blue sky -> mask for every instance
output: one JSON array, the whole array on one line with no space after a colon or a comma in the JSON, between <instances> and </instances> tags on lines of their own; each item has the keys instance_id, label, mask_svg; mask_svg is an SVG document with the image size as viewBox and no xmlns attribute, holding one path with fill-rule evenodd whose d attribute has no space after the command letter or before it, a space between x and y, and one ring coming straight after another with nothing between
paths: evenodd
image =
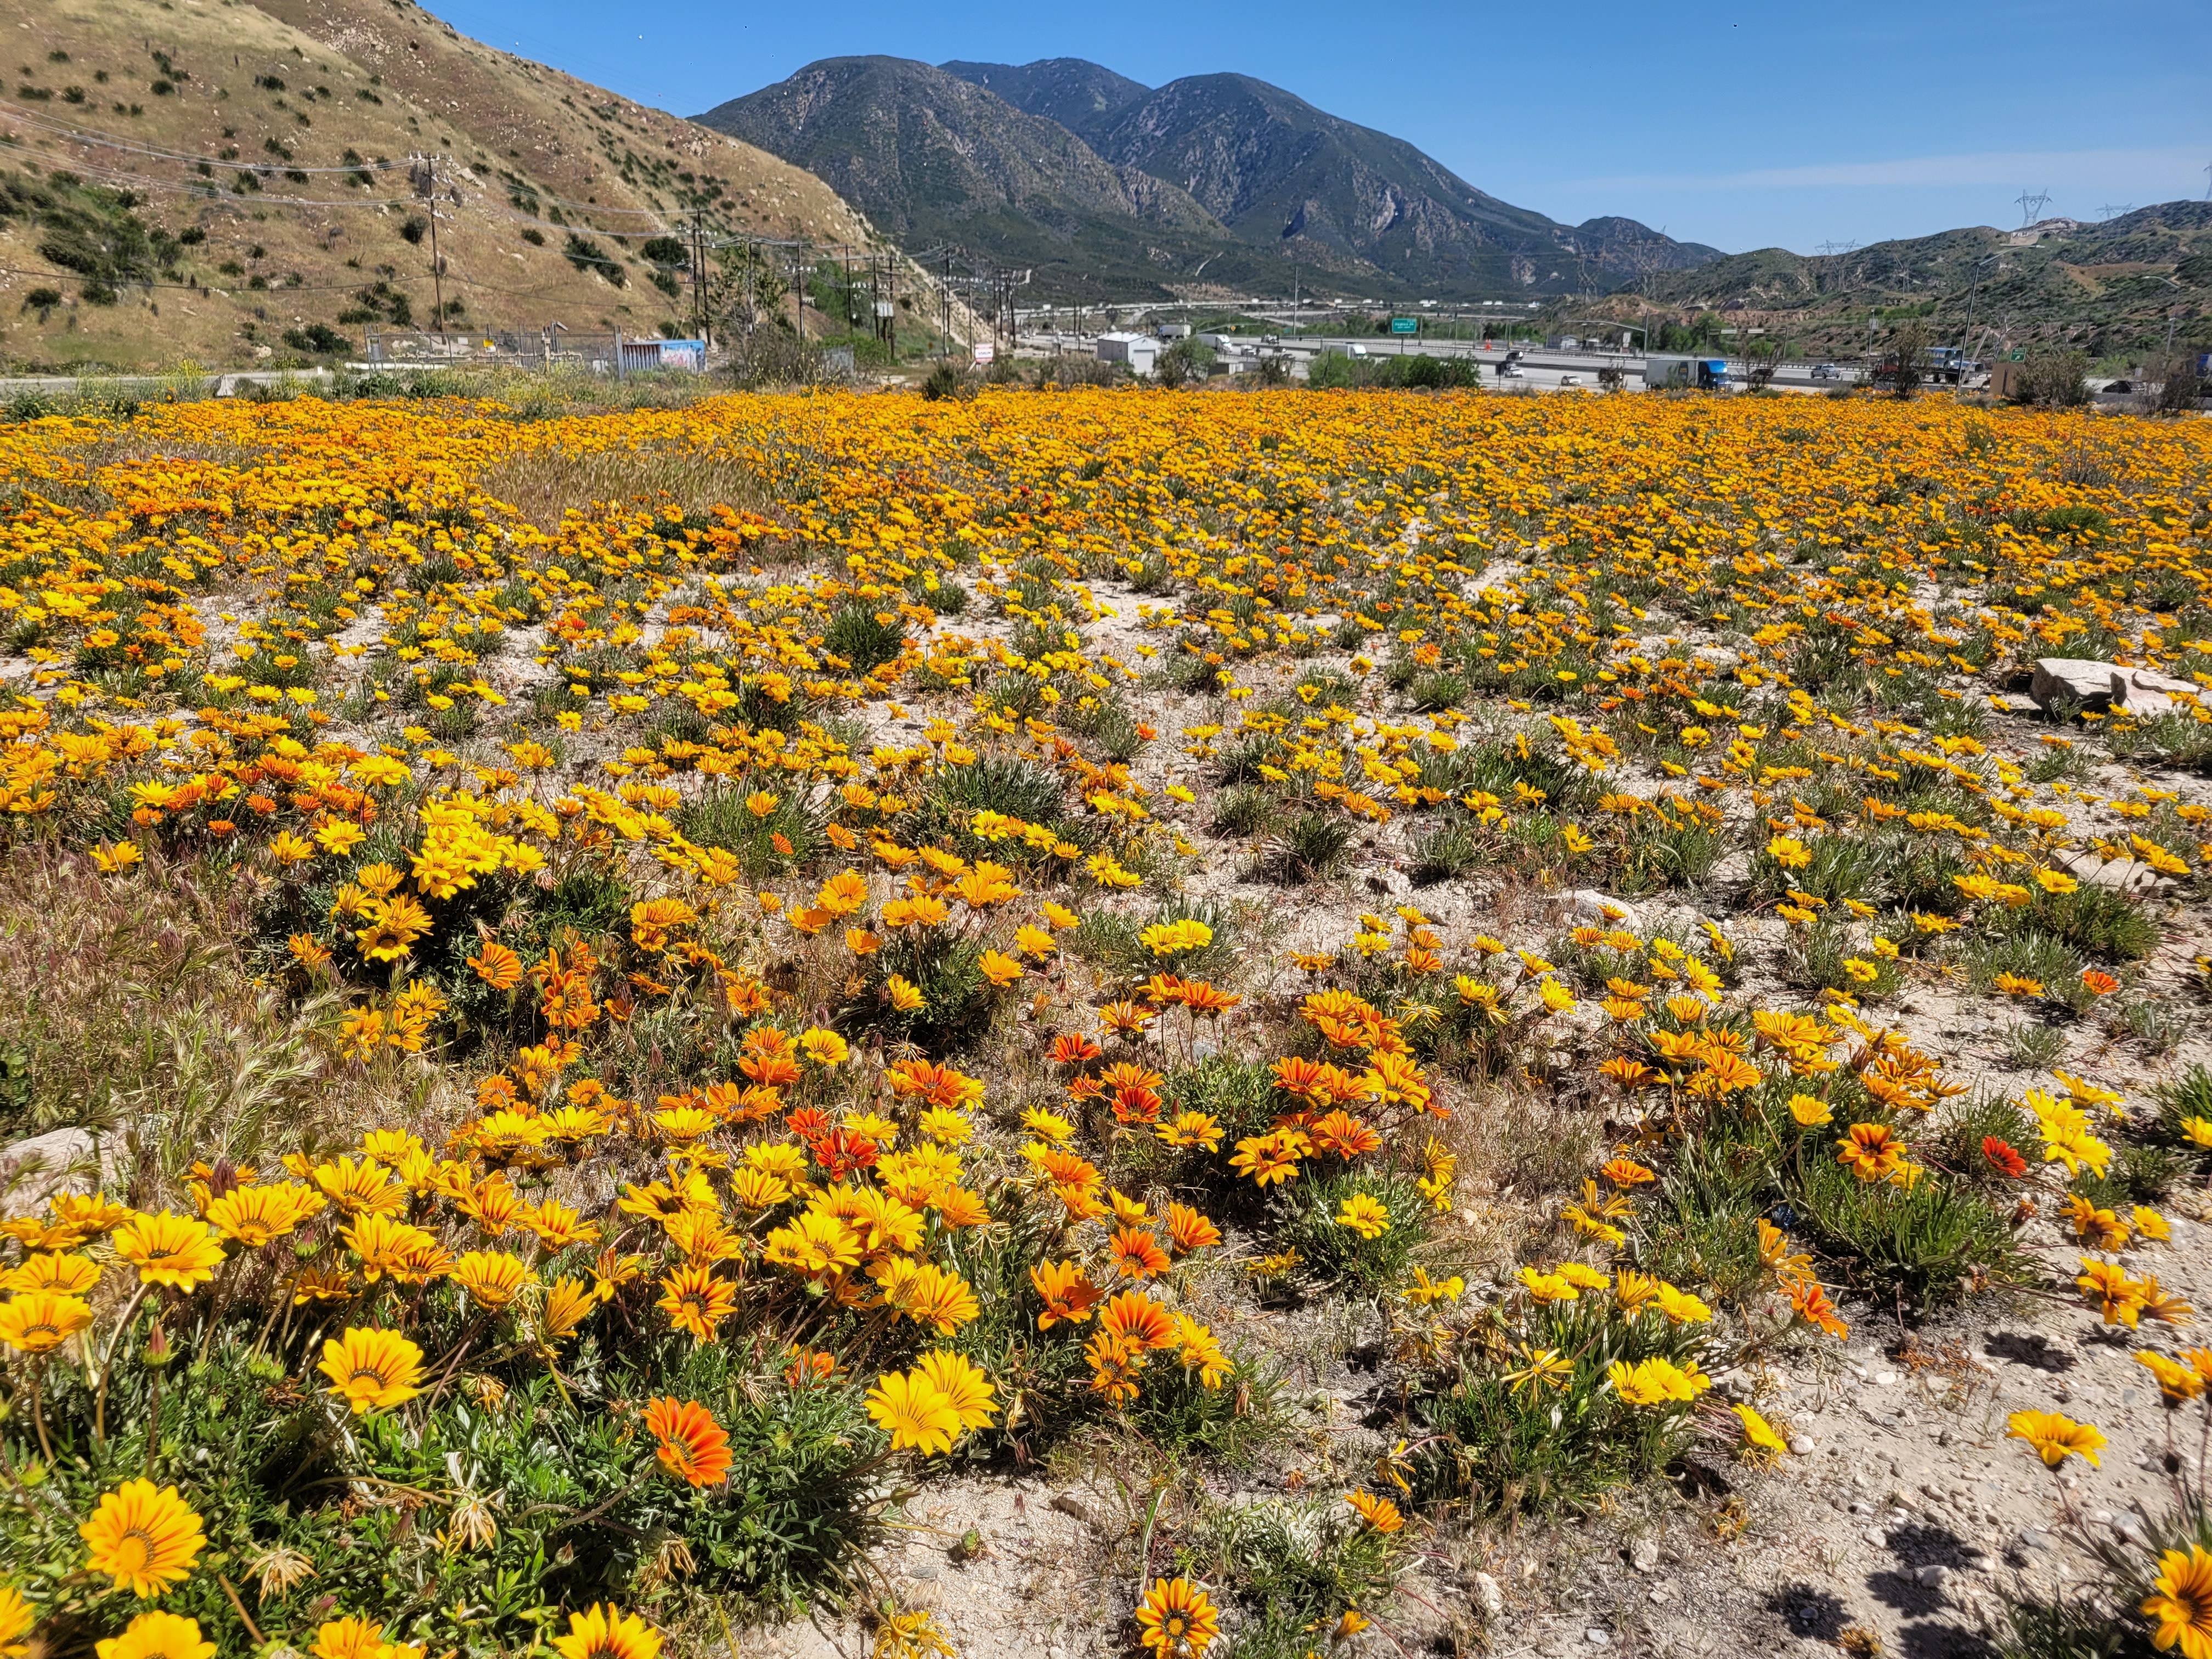
<instances>
[{"instance_id":1,"label":"blue sky","mask_svg":"<svg viewBox=\"0 0 2212 1659\"><path fill-rule=\"evenodd\" d=\"M1917 0L1656 6L1599 0L1573 9L1373 0L1365 4L1173 4L1146 0L1095 6L861 1L776 6L706 0L432 0L432 9L466 33L685 115L778 80L815 58L876 52L928 60L1086 57L1152 85L1185 75L1236 70L1279 84L1325 110L1407 138L1490 193L1568 222L1616 212L1733 251L1778 244L1803 252L1974 223L2019 224L2022 191L2050 191L2048 212L2094 219L2111 207L2206 195L2212 158L2212 4L2204 0Z\"/></svg>"}]
</instances>

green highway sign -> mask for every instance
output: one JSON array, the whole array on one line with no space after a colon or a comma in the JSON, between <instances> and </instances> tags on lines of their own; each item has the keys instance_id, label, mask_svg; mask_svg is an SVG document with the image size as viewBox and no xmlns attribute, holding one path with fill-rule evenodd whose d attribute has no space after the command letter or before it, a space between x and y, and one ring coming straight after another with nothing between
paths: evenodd
<instances>
[{"instance_id":1,"label":"green highway sign","mask_svg":"<svg viewBox=\"0 0 2212 1659\"><path fill-rule=\"evenodd\" d=\"M1417 319L1409 317L1394 317L1390 322L1390 332L1395 335L1411 335L1418 332L1419 323Z\"/></svg>"}]
</instances>

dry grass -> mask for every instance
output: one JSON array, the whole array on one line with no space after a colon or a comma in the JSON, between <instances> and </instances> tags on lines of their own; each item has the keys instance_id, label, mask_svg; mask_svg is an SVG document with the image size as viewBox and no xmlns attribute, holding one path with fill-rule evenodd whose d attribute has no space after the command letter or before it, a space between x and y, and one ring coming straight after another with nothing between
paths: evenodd
<instances>
[{"instance_id":1,"label":"dry grass","mask_svg":"<svg viewBox=\"0 0 2212 1659\"><path fill-rule=\"evenodd\" d=\"M688 517L703 515L718 504L745 511L767 512L775 505L771 485L759 465L726 450L699 450L671 443L617 450L574 450L550 445L520 448L486 470L479 480L486 489L540 528L553 529L568 512L623 501L661 510L673 506Z\"/></svg>"},{"instance_id":2,"label":"dry grass","mask_svg":"<svg viewBox=\"0 0 2212 1659\"><path fill-rule=\"evenodd\" d=\"M247 923L245 893L216 886L179 866L156 866L123 884L104 880L81 860L23 848L0 864L0 1000L15 1016L0 1050L15 1087L0 1109L9 1134L76 1126L121 1135L133 1201L150 1204L173 1195L194 1159L259 1159L367 1108L321 1038L336 1002L315 996L292 1008L279 988L255 981L242 954Z\"/></svg>"}]
</instances>

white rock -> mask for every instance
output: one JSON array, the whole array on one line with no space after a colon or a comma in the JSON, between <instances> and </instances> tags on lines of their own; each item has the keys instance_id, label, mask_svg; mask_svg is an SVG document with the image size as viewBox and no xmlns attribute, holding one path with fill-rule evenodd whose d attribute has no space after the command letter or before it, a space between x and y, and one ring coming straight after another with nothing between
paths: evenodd
<instances>
[{"instance_id":1,"label":"white rock","mask_svg":"<svg viewBox=\"0 0 2212 1659\"><path fill-rule=\"evenodd\" d=\"M1598 926L1618 926L1632 931L1638 931L1637 910L1634 906L1595 890L1576 890L1565 896L1563 902L1570 913L1577 919Z\"/></svg>"},{"instance_id":2,"label":"white rock","mask_svg":"<svg viewBox=\"0 0 2212 1659\"><path fill-rule=\"evenodd\" d=\"M100 1189L112 1172L112 1152L103 1154L100 1138L89 1130L74 1127L54 1130L14 1144L0 1151L0 1218L13 1218L37 1212L57 1192L88 1193Z\"/></svg>"},{"instance_id":3,"label":"white rock","mask_svg":"<svg viewBox=\"0 0 2212 1659\"><path fill-rule=\"evenodd\" d=\"M1649 1573L1656 1569L1659 1561L1659 1547L1656 1539L1646 1535L1638 1537L1632 1542L1629 1551L1630 1562L1634 1570L1640 1573Z\"/></svg>"},{"instance_id":4,"label":"white rock","mask_svg":"<svg viewBox=\"0 0 2212 1659\"><path fill-rule=\"evenodd\" d=\"M1918 1568L1914 1574L1915 1580L1921 1585L1929 1588L1941 1588L1948 1576L1948 1570L1942 1565L1929 1565Z\"/></svg>"},{"instance_id":5,"label":"white rock","mask_svg":"<svg viewBox=\"0 0 2212 1659\"><path fill-rule=\"evenodd\" d=\"M1470 1576L1470 1589L1475 1603L1480 1609L1486 1622L1495 1620L1502 1615L1504 1606L1502 1589L1495 1578L1486 1572L1478 1571Z\"/></svg>"},{"instance_id":6,"label":"white rock","mask_svg":"<svg viewBox=\"0 0 2212 1659\"><path fill-rule=\"evenodd\" d=\"M2112 699L2114 675L2125 672L2114 664L2093 659L2045 658L2035 661L2030 694L2036 704L2047 711L2061 696L2070 698L2084 708L2100 709L2108 708Z\"/></svg>"}]
</instances>

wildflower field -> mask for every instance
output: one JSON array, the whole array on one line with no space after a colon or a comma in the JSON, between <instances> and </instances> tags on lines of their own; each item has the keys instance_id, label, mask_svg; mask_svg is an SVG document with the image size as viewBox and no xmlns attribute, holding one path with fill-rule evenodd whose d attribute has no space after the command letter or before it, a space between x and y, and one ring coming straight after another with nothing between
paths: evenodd
<instances>
[{"instance_id":1,"label":"wildflower field","mask_svg":"<svg viewBox=\"0 0 2212 1659\"><path fill-rule=\"evenodd\" d=\"M1712 1626L1716 1607L1559 1597L1563 1577L1606 1577L1618 1521L1674 1528L1682 1570L1785 1531L1775 1517L1893 1455L1822 1416L1854 1351L1928 1390L1921 1419L2021 1516L2081 1529L2123 1429L2081 1407L2136 1380L2139 1521L1984 1596L1983 1652L2212 1655L2212 1529L2197 1499L2208 1351L2191 1346L2212 1118L2205 884L2211 827L2212 428L1920 401L991 391L968 402L826 394L590 414L494 402L200 404L0 426L0 1653L155 1659L815 1652L1019 1653L1064 1653L1480 1652L1552 1613L1638 1651L1751 1651L1758 1609L1705 1648L1663 1645L1649 1620ZM2124 702L2021 695L2044 658L2107 661L2166 678ZM2039 1320L2066 1351L1992 1415L1989 1330ZM1783 1632L1872 1653L1883 1637L1838 1617Z\"/></svg>"}]
</instances>

